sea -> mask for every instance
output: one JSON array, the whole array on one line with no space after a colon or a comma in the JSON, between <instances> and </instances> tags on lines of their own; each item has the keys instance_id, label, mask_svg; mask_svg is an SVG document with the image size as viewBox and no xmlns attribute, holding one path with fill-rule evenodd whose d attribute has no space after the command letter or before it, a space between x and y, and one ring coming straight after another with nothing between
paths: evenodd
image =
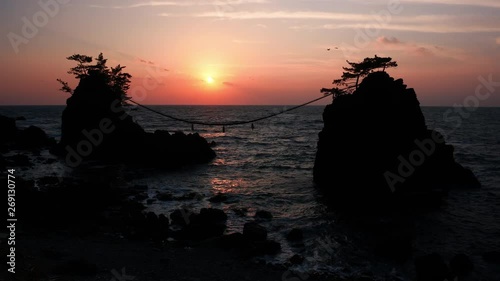
<instances>
[{"instance_id":1,"label":"sea","mask_svg":"<svg viewBox=\"0 0 500 281\"><path fill-rule=\"evenodd\" d=\"M363 233L352 232L339 221L336 213L325 205L321 194L314 186L312 175L319 131L323 128L322 115L324 106L307 106L252 124L222 127L194 125L173 121L144 109L130 110L129 114L146 130L152 132L157 129L198 133L209 141L217 143L214 147L217 157L210 163L172 171L144 170L135 171L140 174L129 183L147 185L149 198L155 198L157 193L167 192L186 200L155 201L147 205L149 211L168 214L173 210L182 207L197 210L208 207L223 209L228 215L228 233L241 232L244 224L254 220L255 211L264 210L272 213L273 219L259 222L268 229L269 238L281 242L281 254L259 258L268 263L285 264L291 256L298 254L305 258L304 263L291 267L298 272L345 276L366 275L382 280L394 276L410 281L414 275L413 259L399 263L375 255L363 246ZM483 186L479 189L451 191L440 208L422 213L417 218L413 257L436 252L449 261L456 253L466 253L475 265L474 273L459 280L500 280L500 265L486 262L481 256L488 251L500 251L500 108L483 107L465 109L461 115L453 107L421 107L428 127L440 131L453 146L456 161L474 172ZM245 121L285 111L292 106L151 106L156 110L176 117L195 121L222 122ZM60 136L61 116L64 106L1 106L0 114L12 117L24 116L26 121L16 121L19 127L39 126L57 140ZM50 174L59 175L71 174L71 169L59 162L47 167L40 167L40 175L33 171L32 177ZM285 239L287 233L295 227L304 231L304 245L292 244ZM227 195L227 201L212 204L208 199L220 193ZM194 198L188 194L198 194Z\"/></svg>"}]
</instances>

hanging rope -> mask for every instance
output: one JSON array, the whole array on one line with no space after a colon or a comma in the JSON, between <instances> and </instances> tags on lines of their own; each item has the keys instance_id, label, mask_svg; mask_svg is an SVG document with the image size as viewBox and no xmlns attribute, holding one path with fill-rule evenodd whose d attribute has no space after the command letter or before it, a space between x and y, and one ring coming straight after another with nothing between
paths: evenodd
<instances>
[{"instance_id":1,"label":"hanging rope","mask_svg":"<svg viewBox=\"0 0 500 281\"><path fill-rule=\"evenodd\" d=\"M240 125L252 123L260 121L280 115L310 104L325 98L329 96L333 95L333 93L328 93L320 97L305 103L283 110L279 112L275 113L262 117L246 121L221 122L206 122L189 120L176 117L166 114L147 106L141 104L132 100L127 101L137 105L145 109L160 115L171 119L176 121L188 123L192 125L192 130L194 125L219 126L225 126Z\"/></svg>"}]
</instances>

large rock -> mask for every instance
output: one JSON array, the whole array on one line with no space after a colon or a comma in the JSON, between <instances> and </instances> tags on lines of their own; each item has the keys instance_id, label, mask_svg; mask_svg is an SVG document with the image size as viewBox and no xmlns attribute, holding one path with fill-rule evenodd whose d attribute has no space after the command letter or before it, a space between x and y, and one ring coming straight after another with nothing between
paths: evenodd
<instances>
[{"instance_id":1,"label":"large rock","mask_svg":"<svg viewBox=\"0 0 500 281\"><path fill-rule=\"evenodd\" d=\"M367 203L379 205L387 199L399 195L418 194L424 192L425 196L415 196L412 200L434 202L443 194L438 191L451 186L480 186L473 173L455 162L453 155L453 147L444 143L444 139L438 132L428 129L414 90L407 88L402 79L395 80L385 72L375 72L368 75L353 94L338 96L331 104L326 106L323 114L324 128L319 134L318 148L314 168L314 182L339 202L351 205L356 200L355 207Z\"/></svg>"},{"instance_id":2,"label":"large rock","mask_svg":"<svg viewBox=\"0 0 500 281\"><path fill-rule=\"evenodd\" d=\"M166 131L157 131L153 133L148 133L127 114L126 109L122 104L120 98L113 94L106 82L99 74L94 74L82 79L70 98L67 99L67 105L62 116L62 132L59 153L66 158L67 163L71 166L78 166L84 159L104 159L123 162L141 166L178 167L187 164L208 162L215 157L215 153L209 146L206 140L197 134L170 133Z\"/></svg>"},{"instance_id":3,"label":"large rock","mask_svg":"<svg viewBox=\"0 0 500 281\"><path fill-rule=\"evenodd\" d=\"M15 149L38 149L44 147L51 147L55 145L56 141L52 138L48 137L46 133L40 128L35 126L31 126L27 128L23 129L18 129L16 123L16 119L0 115L0 145L8 148Z\"/></svg>"}]
</instances>

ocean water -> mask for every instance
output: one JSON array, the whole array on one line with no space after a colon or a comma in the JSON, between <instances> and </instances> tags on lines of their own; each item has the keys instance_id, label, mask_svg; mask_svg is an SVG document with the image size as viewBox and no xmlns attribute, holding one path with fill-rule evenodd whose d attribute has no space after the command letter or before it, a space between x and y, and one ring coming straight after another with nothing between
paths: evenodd
<instances>
[{"instance_id":1,"label":"ocean water","mask_svg":"<svg viewBox=\"0 0 500 281\"><path fill-rule=\"evenodd\" d=\"M314 187L312 176L318 134L323 127L322 116L323 106L308 106L255 124L255 129L251 129L250 125L230 126L223 133L221 127L195 126L194 131L217 144L214 148L218 156L210 163L176 171L165 172L146 170L135 171L139 176L133 184L147 184L149 197L153 199L158 192L169 192L179 197L195 192L200 195L193 199L154 202L147 206L149 210L159 213L167 213L182 206L197 210L206 207L223 208L228 215L228 232L242 231L244 223L252 220L256 210L265 210L273 213L273 220L261 222L268 229L270 238L281 242L282 253L273 257L263 257L267 262L284 263L294 254L300 254L306 258L305 262L294 269L310 272L332 272L342 275L371 272L376 276L396 275L406 279L413 275L413 262L398 264L372 255L358 244L364 234L348 232L338 221L335 214L322 203L321 195ZM476 271L465 280L497 280L495 276L500 276L499 268L484 262L481 257L484 252L500 250L500 108L478 108L467 116L444 114L454 108L440 107L422 107L429 128L436 128L446 136L448 143L454 145L456 160L465 167L471 168L484 186L478 190L459 190L450 192L444 205L438 210L422 214L417 221L414 256L435 252L442 254L448 260L455 254L461 252L468 254L476 265ZM179 117L191 120L220 122L248 120L285 110L287 106L152 106L157 110ZM0 107L0 113L11 117L24 116L27 120L18 122L19 126L37 125L57 139L60 135L60 117L64 106L20 107ZM191 125L172 121L153 113L140 109L129 112L140 125L151 132L157 129L191 132ZM286 241L285 236L292 228L300 228L304 231L305 247L293 245ZM228 195L228 201L221 203L212 203L207 200L218 193ZM71 173L70 169L59 163L60 166L51 168L53 174Z\"/></svg>"}]
</instances>

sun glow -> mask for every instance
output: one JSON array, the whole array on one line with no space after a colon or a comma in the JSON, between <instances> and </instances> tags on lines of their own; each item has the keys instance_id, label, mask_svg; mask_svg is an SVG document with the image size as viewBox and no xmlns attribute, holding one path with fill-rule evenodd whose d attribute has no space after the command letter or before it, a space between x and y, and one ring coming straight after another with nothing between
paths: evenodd
<instances>
[{"instance_id":1,"label":"sun glow","mask_svg":"<svg viewBox=\"0 0 500 281\"><path fill-rule=\"evenodd\" d=\"M212 78L214 77L209 76L205 78L205 82L209 84L212 84L216 81Z\"/></svg>"}]
</instances>

